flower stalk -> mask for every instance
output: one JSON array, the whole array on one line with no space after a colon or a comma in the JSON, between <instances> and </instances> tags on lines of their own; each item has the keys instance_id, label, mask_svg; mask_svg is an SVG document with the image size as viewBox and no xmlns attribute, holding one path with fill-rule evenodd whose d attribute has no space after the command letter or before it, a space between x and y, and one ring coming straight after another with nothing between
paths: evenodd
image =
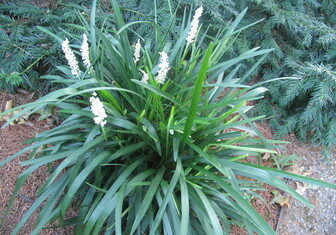
<instances>
[{"instance_id":1,"label":"flower stalk","mask_svg":"<svg viewBox=\"0 0 336 235\"><path fill-rule=\"evenodd\" d=\"M186 38L186 42L187 40L188 44L190 44L194 42L197 35L197 33L199 25L199 20L202 15L203 11L203 7L201 6L196 10L191 23L191 28Z\"/></svg>"},{"instance_id":2,"label":"flower stalk","mask_svg":"<svg viewBox=\"0 0 336 235\"><path fill-rule=\"evenodd\" d=\"M68 62L69 66L70 66L72 75L77 76L79 76L81 73L80 68L79 70L78 62L75 56L73 51L72 50L69 45L69 41L67 37L63 42L62 45L62 49Z\"/></svg>"},{"instance_id":3,"label":"flower stalk","mask_svg":"<svg viewBox=\"0 0 336 235\"><path fill-rule=\"evenodd\" d=\"M90 58L89 53L89 49L88 38L86 34L83 34L83 41L80 49L82 57L83 64L84 64L87 69L90 69L90 72L93 72L93 70L91 66Z\"/></svg>"},{"instance_id":4,"label":"flower stalk","mask_svg":"<svg viewBox=\"0 0 336 235\"><path fill-rule=\"evenodd\" d=\"M135 65L140 59L141 45L140 39L138 39L137 42L134 47L135 47L134 52L134 61Z\"/></svg>"},{"instance_id":5,"label":"flower stalk","mask_svg":"<svg viewBox=\"0 0 336 235\"><path fill-rule=\"evenodd\" d=\"M91 110L94 115L94 122L102 127L103 127L106 125L107 121L106 122L107 115L103 104L100 100L99 97L95 97L97 96L97 93L94 92L92 97L90 99L91 106Z\"/></svg>"},{"instance_id":6,"label":"flower stalk","mask_svg":"<svg viewBox=\"0 0 336 235\"><path fill-rule=\"evenodd\" d=\"M168 71L170 70L169 61L169 57L167 53L163 51L158 53L160 54L160 64L158 65L159 69L158 74L155 79L158 84L164 84L165 80L166 80Z\"/></svg>"}]
</instances>

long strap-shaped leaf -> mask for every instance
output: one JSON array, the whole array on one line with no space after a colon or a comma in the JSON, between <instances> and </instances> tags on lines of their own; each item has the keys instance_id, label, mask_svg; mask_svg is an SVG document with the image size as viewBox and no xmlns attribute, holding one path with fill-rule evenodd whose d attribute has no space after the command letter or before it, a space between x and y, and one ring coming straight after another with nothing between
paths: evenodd
<instances>
[{"instance_id":1,"label":"long strap-shaped leaf","mask_svg":"<svg viewBox=\"0 0 336 235\"><path fill-rule=\"evenodd\" d=\"M189 209L190 211L189 203L189 199L188 188L183 169L182 168L179 180L180 181L181 201L181 217L180 234L182 235L186 235L188 234L189 226Z\"/></svg>"},{"instance_id":2,"label":"long strap-shaped leaf","mask_svg":"<svg viewBox=\"0 0 336 235\"><path fill-rule=\"evenodd\" d=\"M162 218L166 209L167 203L168 205L169 200L171 200L173 196L172 194L175 188L181 173L182 167L181 161L178 157L176 164L176 168L175 169L174 174L170 183L168 189L164 198L157 213L150 232L150 235L154 235L157 228L160 224L162 220Z\"/></svg>"},{"instance_id":3,"label":"long strap-shaped leaf","mask_svg":"<svg viewBox=\"0 0 336 235\"><path fill-rule=\"evenodd\" d=\"M218 183L238 204L245 211L251 216L250 218L253 223L257 226L263 231L264 231L264 234L274 234L274 232L270 226L263 219L243 197L243 196L228 184L220 177L206 170L196 166L191 167L196 168L203 173L209 177L214 179L214 181ZM219 170L221 170L222 167L218 160L213 158L201 149L195 145L189 142L188 141L188 145L192 148L199 154L208 161L208 162Z\"/></svg>"},{"instance_id":4,"label":"long strap-shaped leaf","mask_svg":"<svg viewBox=\"0 0 336 235\"><path fill-rule=\"evenodd\" d=\"M87 221L85 229L82 234L96 234L92 231L94 228L99 231L103 224L114 209L116 205L114 200L116 200L116 194L120 187L127 182L127 179L132 172L148 157L145 156L138 159L124 170L120 175L114 182L112 186L109 188L107 192L95 208L92 214L88 214L84 221Z\"/></svg>"},{"instance_id":5,"label":"long strap-shaped leaf","mask_svg":"<svg viewBox=\"0 0 336 235\"><path fill-rule=\"evenodd\" d=\"M198 195L200 199L199 203L202 203L206 209L208 216L213 228L215 235L220 235L224 234L218 217L209 200L205 194L199 189L198 188L193 186L193 187L195 191Z\"/></svg>"},{"instance_id":6,"label":"long strap-shaped leaf","mask_svg":"<svg viewBox=\"0 0 336 235\"><path fill-rule=\"evenodd\" d=\"M142 202L135 219L133 224L132 227L130 234L133 234L141 222L147 211L149 207L161 181L164 173L165 172L165 168L163 167L162 166L153 180L149 188L148 189L143 201Z\"/></svg>"},{"instance_id":7,"label":"long strap-shaped leaf","mask_svg":"<svg viewBox=\"0 0 336 235\"><path fill-rule=\"evenodd\" d=\"M184 143L186 140L191 132L192 126L194 122L196 115L197 111L197 107L200 100L203 86L206 76L210 61L211 54L212 54L213 45L214 44L210 43L205 54L196 82L195 87L193 91L192 99L189 111L189 115L188 115L184 130L183 141Z\"/></svg>"}]
</instances>

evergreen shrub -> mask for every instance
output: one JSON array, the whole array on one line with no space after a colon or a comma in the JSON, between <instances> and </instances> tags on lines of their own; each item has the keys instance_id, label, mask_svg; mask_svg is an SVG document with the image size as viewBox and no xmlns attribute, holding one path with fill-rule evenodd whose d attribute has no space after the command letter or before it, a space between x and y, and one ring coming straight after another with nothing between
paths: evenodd
<instances>
[{"instance_id":1,"label":"evergreen shrub","mask_svg":"<svg viewBox=\"0 0 336 235\"><path fill-rule=\"evenodd\" d=\"M48 82L40 79L40 77L46 74L56 74L55 67L62 64L64 59L60 55L58 42L42 32L37 27L42 26L51 30L58 30L60 35L66 36L66 33L61 31L60 28L69 32L78 32L78 30L69 25L80 22L79 12L82 17L89 18L89 12L85 5L92 1L83 0L67 1L69 0L55 1L34 1L24 0L26 1L5 0L0 5L0 90L5 90L11 92L15 92L18 88L45 93L51 90L53 86Z\"/></svg>"},{"instance_id":2,"label":"evergreen shrub","mask_svg":"<svg viewBox=\"0 0 336 235\"><path fill-rule=\"evenodd\" d=\"M215 0L213 4L224 4L233 3L235 11L240 11L246 7L249 8L247 16L241 24L248 24L264 18L264 20L240 34L233 48L232 54L244 52L249 48L257 46L264 48L275 48L266 58L255 72L255 80L269 81L275 78L286 77L297 79L286 79L266 84L269 91L266 95L266 99L262 100L257 106L257 110L271 118L269 120L272 128L279 137L292 132L296 133L298 138L304 141L310 141L325 146L327 151L336 146L336 31L335 24L336 0L251 0L237 1ZM231 20L235 12L229 9L221 14L222 17L208 17L213 23ZM218 8L214 9L208 4L204 2L209 12L216 12ZM253 64L256 60L252 60L247 65Z\"/></svg>"}]
</instances>

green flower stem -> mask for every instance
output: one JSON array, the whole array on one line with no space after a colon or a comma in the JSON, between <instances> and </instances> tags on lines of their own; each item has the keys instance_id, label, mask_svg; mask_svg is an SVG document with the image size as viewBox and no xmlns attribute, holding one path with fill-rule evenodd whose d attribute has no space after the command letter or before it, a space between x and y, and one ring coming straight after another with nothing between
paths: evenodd
<instances>
[{"instance_id":1,"label":"green flower stem","mask_svg":"<svg viewBox=\"0 0 336 235\"><path fill-rule=\"evenodd\" d=\"M183 142L182 147L184 147L185 143L191 132L194 121L196 117L197 109L197 107L201 98L203 85L205 81L207 71L210 63L210 59L213 47L213 46L212 42L208 47L199 72L198 75L193 92L191 104L189 110L189 115L188 115L184 130L184 133L182 141Z\"/></svg>"},{"instance_id":2,"label":"green flower stem","mask_svg":"<svg viewBox=\"0 0 336 235\"><path fill-rule=\"evenodd\" d=\"M105 141L107 141L107 135L105 127L101 126L103 134Z\"/></svg>"},{"instance_id":3,"label":"green flower stem","mask_svg":"<svg viewBox=\"0 0 336 235\"><path fill-rule=\"evenodd\" d=\"M189 43L187 43L186 48L185 46L184 51L181 58L181 64L183 62L187 54L189 46Z\"/></svg>"}]
</instances>

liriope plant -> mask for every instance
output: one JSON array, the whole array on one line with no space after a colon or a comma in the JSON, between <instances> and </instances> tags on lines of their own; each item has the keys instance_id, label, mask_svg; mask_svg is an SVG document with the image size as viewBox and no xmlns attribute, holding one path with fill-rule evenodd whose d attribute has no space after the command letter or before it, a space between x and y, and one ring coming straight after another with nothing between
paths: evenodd
<instances>
[{"instance_id":1,"label":"liriope plant","mask_svg":"<svg viewBox=\"0 0 336 235\"><path fill-rule=\"evenodd\" d=\"M112 0L115 18L99 29L94 26L96 0L94 4L90 23L83 21L83 36L69 35L69 39L63 39L45 29L40 29L52 35L62 43L62 48L69 65L59 67L65 76L44 76L52 81L63 84L64 88L54 91L34 102L14 109L22 109L13 119L21 115L33 113L48 106L56 107L62 121L60 125L33 138L30 145L0 163L3 165L24 153L31 151L31 158L20 163L27 169L19 176L13 195L13 199L30 174L45 164L51 169L49 178L41 188L33 205L23 216L12 233L17 234L34 212L39 210L35 230L30 234L37 234L51 223L58 221L60 226L74 225L76 234L229 234L231 224L237 224L259 234L274 234L273 230L251 206L250 200L265 183L282 190L308 205L308 201L280 179L284 177L328 187L335 188L333 184L250 163L246 160L249 156L258 157L265 153L275 154L278 141L264 139L252 123L264 117L249 117L249 102L260 98L266 89L257 85L249 86L241 84L261 62L270 50L252 49L232 59L223 61L223 56L238 33L246 28L237 28L246 11L241 12L234 21L214 37L199 34L202 7L196 8L194 17L187 13L180 23L180 33L177 37L161 30L154 22L133 22L125 25L119 5ZM151 23L156 36L152 39L140 38L131 27L139 23ZM261 57L256 64L240 78L236 76L241 61L257 56ZM70 207L78 213L74 218L67 218L67 212ZM171 21L175 21L174 12L170 12ZM69 44L83 39L81 44ZM84 62L78 62L79 54Z\"/></svg>"}]
</instances>

